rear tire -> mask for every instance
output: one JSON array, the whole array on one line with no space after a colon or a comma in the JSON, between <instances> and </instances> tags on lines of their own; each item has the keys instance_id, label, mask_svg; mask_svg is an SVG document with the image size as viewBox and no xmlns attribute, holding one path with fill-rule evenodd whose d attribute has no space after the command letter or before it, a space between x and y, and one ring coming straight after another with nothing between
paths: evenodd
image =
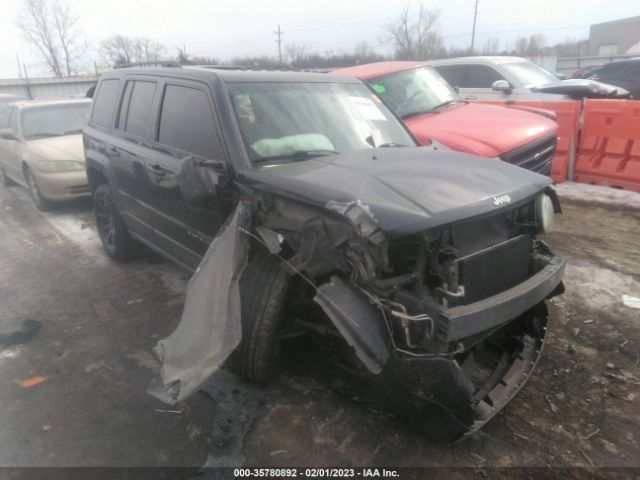
<instances>
[{"instance_id":1,"label":"rear tire","mask_svg":"<svg viewBox=\"0 0 640 480\"><path fill-rule=\"evenodd\" d=\"M275 256L265 252L259 252L253 256L246 268L240 281L242 328L242 340L230 358L229 367L249 381L258 382L265 382L274 377L278 370L281 346L277 337L282 324L285 302L291 282L291 277L282 269L280 260Z\"/></svg>"},{"instance_id":2,"label":"rear tire","mask_svg":"<svg viewBox=\"0 0 640 480\"><path fill-rule=\"evenodd\" d=\"M111 258L119 262L123 262L131 260L139 256L141 252L141 244L133 239L129 234L128 229L119 212L117 205L114 200L113 190L109 184L101 184L95 191L93 201L96 226L101 240L106 251Z\"/></svg>"},{"instance_id":3,"label":"rear tire","mask_svg":"<svg viewBox=\"0 0 640 480\"><path fill-rule=\"evenodd\" d=\"M43 196L37 184L35 177L28 166L24 166L24 176L31 195L33 201L37 209L41 211L49 211L54 208L55 204Z\"/></svg>"}]
</instances>

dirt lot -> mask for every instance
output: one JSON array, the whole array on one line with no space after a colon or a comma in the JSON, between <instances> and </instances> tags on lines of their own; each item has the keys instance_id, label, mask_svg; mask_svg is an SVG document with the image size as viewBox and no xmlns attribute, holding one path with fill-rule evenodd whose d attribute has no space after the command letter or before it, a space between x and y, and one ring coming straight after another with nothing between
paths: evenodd
<instances>
[{"instance_id":1,"label":"dirt lot","mask_svg":"<svg viewBox=\"0 0 640 480\"><path fill-rule=\"evenodd\" d=\"M246 465L250 466L297 465L471 467L470 471L510 476L516 470L497 470L493 467L538 467L538 473L559 471L548 468L581 467L563 472L576 478L593 473L631 476L640 469L640 310L623 305L622 294L640 297L640 211L573 189L563 196L564 211L548 241L554 249L572 256L565 278L567 292L552 302L553 316L545 352L530 382L508 407L480 432L454 445L435 445L384 411L366 393L350 387L320 357L308 352L290 361L281 376L267 388L249 387L225 375L184 403L170 408L146 394L146 388L160 367L150 351L154 344L174 329L181 311L188 274L152 254L125 266L107 260L94 231L90 202L73 203L48 214L37 213L22 188L0 189L0 333L13 330L25 317L40 320L44 327L29 343L0 350L0 466L155 466ZM39 375L47 380L28 389L19 382Z\"/></svg>"}]
</instances>

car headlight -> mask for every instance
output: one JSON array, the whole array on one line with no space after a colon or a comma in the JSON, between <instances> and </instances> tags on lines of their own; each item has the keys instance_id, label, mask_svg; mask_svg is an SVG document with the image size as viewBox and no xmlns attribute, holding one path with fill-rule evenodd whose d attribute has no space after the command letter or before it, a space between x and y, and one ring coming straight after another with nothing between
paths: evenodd
<instances>
[{"instance_id":1,"label":"car headlight","mask_svg":"<svg viewBox=\"0 0 640 480\"><path fill-rule=\"evenodd\" d=\"M536 215L540 225L540 231L543 233L549 233L553 231L555 210L551 198L546 194L541 194L536 200Z\"/></svg>"},{"instance_id":2,"label":"car headlight","mask_svg":"<svg viewBox=\"0 0 640 480\"><path fill-rule=\"evenodd\" d=\"M59 160L61 161L38 161L38 169L44 172L56 172L73 171L77 171L84 170L85 166L82 162L74 161L68 160L70 161Z\"/></svg>"}]
</instances>

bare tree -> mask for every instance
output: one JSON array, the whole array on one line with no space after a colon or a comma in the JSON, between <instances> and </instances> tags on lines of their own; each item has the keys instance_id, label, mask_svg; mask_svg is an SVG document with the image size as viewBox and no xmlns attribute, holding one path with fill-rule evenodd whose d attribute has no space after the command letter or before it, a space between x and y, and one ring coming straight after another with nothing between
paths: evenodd
<instances>
[{"instance_id":1,"label":"bare tree","mask_svg":"<svg viewBox=\"0 0 640 480\"><path fill-rule=\"evenodd\" d=\"M409 59L420 60L432 58L442 53L443 49L442 39L437 30L437 25L439 18L439 11L426 9L422 3L417 6L415 17L407 4L396 22L385 27L395 45L395 57L399 59Z\"/></svg>"},{"instance_id":2,"label":"bare tree","mask_svg":"<svg viewBox=\"0 0 640 480\"><path fill-rule=\"evenodd\" d=\"M167 50L165 46L146 37L130 37L118 34L107 38L100 42L100 51L106 62L112 65L131 63L156 62L160 60Z\"/></svg>"},{"instance_id":3,"label":"bare tree","mask_svg":"<svg viewBox=\"0 0 640 480\"><path fill-rule=\"evenodd\" d=\"M301 66L304 62L308 54L309 50L308 46L304 45L298 45L293 43L285 45L285 52L289 61L292 66Z\"/></svg>"},{"instance_id":4,"label":"bare tree","mask_svg":"<svg viewBox=\"0 0 640 480\"><path fill-rule=\"evenodd\" d=\"M491 36L486 38L482 47L482 55L497 55L500 50L500 42L498 37L494 36Z\"/></svg>"},{"instance_id":5,"label":"bare tree","mask_svg":"<svg viewBox=\"0 0 640 480\"><path fill-rule=\"evenodd\" d=\"M18 15L17 25L26 40L38 50L54 75L58 77L75 74L81 66L81 60L86 50L86 41L80 27L78 16L65 4L58 0L24 0L22 8Z\"/></svg>"},{"instance_id":6,"label":"bare tree","mask_svg":"<svg viewBox=\"0 0 640 480\"><path fill-rule=\"evenodd\" d=\"M541 54L542 52L545 41L544 36L540 34L534 34L529 37L520 37L516 40L515 45L515 53L520 56L532 57Z\"/></svg>"}]
</instances>

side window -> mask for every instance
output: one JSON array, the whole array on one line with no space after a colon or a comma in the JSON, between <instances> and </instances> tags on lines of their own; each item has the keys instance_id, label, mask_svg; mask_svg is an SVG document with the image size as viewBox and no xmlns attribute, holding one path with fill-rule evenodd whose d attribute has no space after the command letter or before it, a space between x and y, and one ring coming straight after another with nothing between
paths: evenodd
<instances>
[{"instance_id":1,"label":"side window","mask_svg":"<svg viewBox=\"0 0 640 480\"><path fill-rule=\"evenodd\" d=\"M8 113L7 128L13 129L16 132L20 131L19 130L18 121L19 112L18 108L13 107Z\"/></svg>"},{"instance_id":2,"label":"side window","mask_svg":"<svg viewBox=\"0 0 640 480\"><path fill-rule=\"evenodd\" d=\"M138 81L128 82L123 99L123 103L120 114L121 118L119 122L118 127L123 130L134 135L145 138L149 136L152 111L152 104L156 88L156 82ZM124 120L122 119L123 111L126 111ZM125 107L128 100L128 108Z\"/></svg>"},{"instance_id":3,"label":"side window","mask_svg":"<svg viewBox=\"0 0 640 480\"><path fill-rule=\"evenodd\" d=\"M99 86L97 93L94 99L94 103L92 117L92 122L99 125L107 127L111 126L112 119L120 83L119 79L108 79L102 81Z\"/></svg>"},{"instance_id":4,"label":"side window","mask_svg":"<svg viewBox=\"0 0 640 480\"><path fill-rule=\"evenodd\" d=\"M216 131L214 118L206 92L200 89L168 84L165 90L161 112L160 124L158 134L158 141L165 145L209 159L220 159L222 155Z\"/></svg>"},{"instance_id":5,"label":"side window","mask_svg":"<svg viewBox=\"0 0 640 480\"><path fill-rule=\"evenodd\" d=\"M467 67L466 65L440 65L435 67L442 77L443 76L450 86L454 87L465 87L466 85L465 79Z\"/></svg>"},{"instance_id":6,"label":"side window","mask_svg":"<svg viewBox=\"0 0 640 480\"><path fill-rule=\"evenodd\" d=\"M491 88L492 84L497 80L504 80L504 77L492 67L485 65L469 65L467 88Z\"/></svg>"}]
</instances>

